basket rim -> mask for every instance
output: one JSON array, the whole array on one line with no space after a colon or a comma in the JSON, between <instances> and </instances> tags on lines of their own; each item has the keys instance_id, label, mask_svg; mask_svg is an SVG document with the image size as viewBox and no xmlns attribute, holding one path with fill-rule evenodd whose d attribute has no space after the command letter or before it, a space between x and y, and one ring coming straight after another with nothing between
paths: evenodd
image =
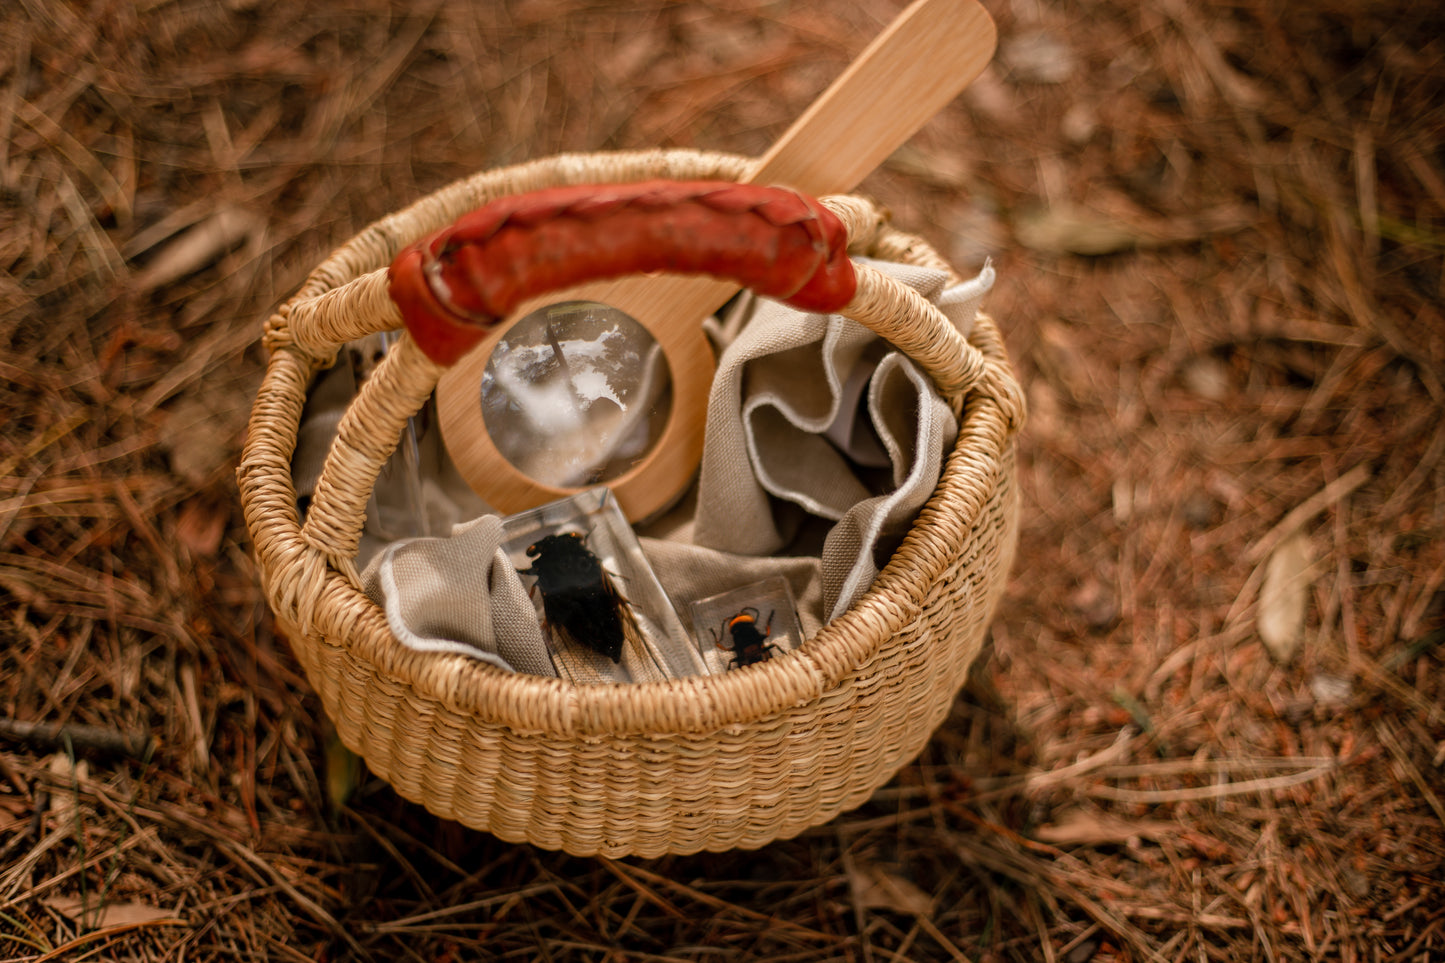
<instances>
[{"instance_id":1,"label":"basket rim","mask_svg":"<svg viewBox=\"0 0 1445 963\"><path fill-rule=\"evenodd\" d=\"M589 685L502 670L463 656L413 652L395 641L383 612L346 573L312 554L302 540L290 463L309 378L321 360L285 343L274 344L252 417L238 475L246 519L272 611L293 645L341 646L351 660L368 669L373 684L408 687L414 696L466 719L571 738L697 735L760 721L820 698L919 615L928 588L946 567L994 491L1022 412L999 398L974 390L960 406L959 428L935 490L872 585L854 605L782 657L721 676L700 676L621 685ZM375 269L366 256L356 256L368 238L398 247L408 239L396 236L397 216L491 190L502 184L550 177L625 180L639 177L638 168L647 168L652 176L740 175L755 161L730 154L687 150L650 150L561 155L479 173L450 184L360 232L317 268L290 301L345 283L344 272ZM1015 386L996 325L981 314L970 337L996 369L994 374ZM284 308L268 322L271 333L285 331ZM926 256L941 261L925 242L906 234ZM312 679L313 687L336 680Z\"/></svg>"}]
</instances>

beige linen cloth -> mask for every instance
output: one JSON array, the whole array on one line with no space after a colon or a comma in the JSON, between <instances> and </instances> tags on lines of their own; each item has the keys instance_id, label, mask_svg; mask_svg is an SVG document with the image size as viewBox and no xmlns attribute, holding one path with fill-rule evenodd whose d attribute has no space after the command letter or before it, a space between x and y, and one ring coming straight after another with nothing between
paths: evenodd
<instances>
[{"instance_id":1,"label":"beige linen cloth","mask_svg":"<svg viewBox=\"0 0 1445 963\"><path fill-rule=\"evenodd\" d=\"M915 363L859 324L840 316L808 314L747 295L713 332L721 350L709 401L703 458L698 481L685 504L642 530L641 547L689 632L690 602L778 574L787 578L798 603L800 627L807 636L862 596L934 488L958 423ZM555 676L527 591L503 550L501 522L446 470L427 480L428 502L453 500L437 517L474 519L454 526L450 536L363 541L363 587L384 609L397 640L418 650L464 652L503 668ZM995 277L991 265L971 280L950 287L945 273L915 266L869 262L929 298L965 334ZM318 442L335 413L309 411L294 465L300 495L325 452Z\"/></svg>"},{"instance_id":2,"label":"beige linen cloth","mask_svg":"<svg viewBox=\"0 0 1445 963\"><path fill-rule=\"evenodd\" d=\"M863 326L840 316L804 314L771 301L756 300L751 316L721 355L711 391L692 543L746 556L771 555L784 550L796 535L797 513L776 511L776 499L834 523L819 557L824 621L838 616L868 588L878 571L879 554L886 556L936 486L947 445L957 433L957 422L925 373ZM945 289L948 276L937 270L898 264L869 262L932 300L965 334L992 279L991 266L973 281ZM870 467L886 469L884 484L869 484Z\"/></svg>"}]
</instances>

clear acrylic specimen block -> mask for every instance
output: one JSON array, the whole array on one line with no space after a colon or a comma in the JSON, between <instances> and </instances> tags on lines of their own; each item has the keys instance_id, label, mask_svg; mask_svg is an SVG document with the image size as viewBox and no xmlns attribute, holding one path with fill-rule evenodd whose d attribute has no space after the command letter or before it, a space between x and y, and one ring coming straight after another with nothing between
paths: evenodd
<instances>
[{"instance_id":1,"label":"clear acrylic specimen block","mask_svg":"<svg viewBox=\"0 0 1445 963\"><path fill-rule=\"evenodd\" d=\"M643 553L634 533L609 489L598 487L504 519L504 548L532 596L552 661L560 677L578 683L643 682L705 673L706 669Z\"/></svg>"},{"instance_id":2,"label":"clear acrylic specimen block","mask_svg":"<svg viewBox=\"0 0 1445 963\"><path fill-rule=\"evenodd\" d=\"M694 636L699 653L712 675L765 661L797 647L802 641L795 601L786 578L775 576L694 602L691 607Z\"/></svg>"}]
</instances>

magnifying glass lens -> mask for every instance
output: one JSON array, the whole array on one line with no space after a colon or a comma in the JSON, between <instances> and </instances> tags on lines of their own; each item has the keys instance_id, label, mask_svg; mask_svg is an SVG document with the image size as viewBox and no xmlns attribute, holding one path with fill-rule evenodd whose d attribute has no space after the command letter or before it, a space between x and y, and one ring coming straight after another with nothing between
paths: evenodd
<instances>
[{"instance_id":1,"label":"magnifying glass lens","mask_svg":"<svg viewBox=\"0 0 1445 963\"><path fill-rule=\"evenodd\" d=\"M498 451L521 472L541 483L570 488L604 483L624 474L645 457L662 433L670 414L672 393L669 368L661 348L645 328L626 313L599 302L573 301L544 307L515 323L495 346L480 381L481 406L486 429Z\"/></svg>"}]
</instances>

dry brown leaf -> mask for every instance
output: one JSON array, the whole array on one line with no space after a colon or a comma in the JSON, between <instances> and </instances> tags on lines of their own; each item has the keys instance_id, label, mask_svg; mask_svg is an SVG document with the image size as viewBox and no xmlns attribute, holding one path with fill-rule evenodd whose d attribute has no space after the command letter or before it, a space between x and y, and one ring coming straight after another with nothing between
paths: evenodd
<instances>
[{"instance_id":1,"label":"dry brown leaf","mask_svg":"<svg viewBox=\"0 0 1445 963\"><path fill-rule=\"evenodd\" d=\"M240 446L240 436L248 410L226 395L223 385L213 390L207 388L185 395L171 407L160 427L159 442L168 451L171 468L176 475L197 487L203 486L234 457Z\"/></svg>"},{"instance_id":2,"label":"dry brown leaf","mask_svg":"<svg viewBox=\"0 0 1445 963\"><path fill-rule=\"evenodd\" d=\"M57 896L43 900L43 904L69 918L93 928L147 924L164 920L181 921L172 911L137 902L99 903L93 896L89 904L79 897Z\"/></svg>"},{"instance_id":3,"label":"dry brown leaf","mask_svg":"<svg viewBox=\"0 0 1445 963\"><path fill-rule=\"evenodd\" d=\"M263 222L256 214L233 207L226 207L217 211L167 244L134 280L137 290L146 291L170 284L200 270L217 259L228 250L263 228Z\"/></svg>"},{"instance_id":4,"label":"dry brown leaf","mask_svg":"<svg viewBox=\"0 0 1445 963\"><path fill-rule=\"evenodd\" d=\"M1048 30L1036 29L1017 34L1002 42L998 59L1010 69L1014 78L1023 83L1051 85L1064 83L1076 74L1078 65L1074 50L1062 37Z\"/></svg>"},{"instance_id":5,"label":"dry brown leaf","mask_svg":"<svg viewBox=\"0 0 1445 963\"><path fill-rule=\"evenodd\" d=\"M910 144L905 144L896 150L885 162L885 166L907 176L939 186L957 190L968 186L971 170L969 160L962 152L929 150Z\"/></svg>"},{"instance_id":6,"label":"dry brown leaf","mask_svg":"<svg viewBox=\"0 0 1445 963\"><path fill-rule=\"evenodd\" d=\"M1122 843L1134 838L1146 838L1157 839L1178 834L1181 828L1176 823L1154 820L1131 820L1106 813L1075 810L1065 814L1063 818L1051 824L1041 826L1032 834L1038 841L1059 846Z\"/></svg>"},{"instance_id":7,"label":"dry brown leaf","mask_svg":"<svg viewBox=\"0 0 1445 963\"><path fill-rule=\"evenodd\" d=\"M68 828L73 825L76 809L74 787L82 785L89 781L89 763L84 759L74 760L65 752L57 752L49 757L47 769L58 789L52 795L50 806L50 814L56 826Z\"/></svg>"},{"instance_id":8,"label":"dry brown leaf","mask_svg":"<svg viewBox=\"0 0 1445 963\"><path fill-rule=\"evenodd\" d=\"M883 909L908 915L925 916L932 911L933 898L909 880L880 866L865 864L853 868L849 875L849 880L855 902L862 909Z\"/></svg>"},{"instance_id":9,"label":"dry brown leaf","mask_svg":"<svg viewBox=\"0 0 1445 963\"><path fill-rule=\"evenodd\" d=\"M1003 121L1015 116L1018 108L1018 102L1013 89L1004 83L998 68L990 64L967 89L963 96L970 105L985 115L999 121Z\"/></svg>"},{"instance_id":10,"label":"dry brown leaf","mask_svg":"<svg viewBox=\"0 0 1445 963\"><path fill-rule=\"evenodd\" d=\"M1140 233L1113 219L1097 215L1071 205L1062 205L1022 215L1014 225L1015 238L1027 248L1049 254L1069 254L1096 256L1118 253L1135 248L1144 240Z\"/></svg>"},{"instance_id":11,"label":"dry brown leaf","mask_svg":"<svg viewBox=\"0 0 1445 963\"><path fill-rule=\"evenodd\" d=\"M193 557L214 557L219 550L230 515L209 499L193 498L185 503L180 509L176 530L177 539L187 548Z\"/></svg>"},{"instance_id":12,"label":"dry brown leaf","mask_svg":"<svg viewBox=\"0 0 1445 963\"><path fill-rule=\"evenodd\" d=\"M1231 204L1200 211L1192 216L1157 218L1115 197L1106 197L1100 203L1101 211L1067 203L1021 213L1014 225L1015 238L1024 246L1043 253L1057 255L1103 256L1138 249L1151 249L1196 241L1209 236L1235 233L1251 225L1256 217L1249 210Z\"/></svg>"},{"instance_id":13,"label":"dry brown leaf","mask_svg":"<svg viewBox=\"0 0 1445 963\"><path fill-rule=\"evenodd\" d=\"M1281 663L1288 662L1294 655L1303 636L1313 552L1308 537L1301 533L1296 533L1283 541L1269 557L1260 591L1256 620L1259 635L1272 656Z\"/></svg>"},{"instance_id":14,"label":"dry brown leaf","mask_svg":"<svg viewBox=\"0 0 1445 963\"><path fill-rule=\"evenodd\" d=\"M1334 712L1348 707L1355 697L1355 687L1352 678L1319 671L1309 679L1309 689L1317 704L1328 711Z\"/></svg>"},{"instance_id":15,"label":"dry brown leaf","mask_svg":"<svg viewBox=\"0 0 1445 963\"><path fill-rule=\"evenodd\" d=\"M1092 138L1099 125L1098 115L1092 104L1081 102L1074 105L1065 112L1060 122L1060 130L1066 139L1075 144L1084 144Z\"/></svg>"},{"instance_id":16,"label":"dry brown leaf","mask_svg":"<svg viewBox=\"0 0 1445 963\"><path fill-rule=\"evenodd\" d=\"M1230 371L1224 363L1212 356L1200 355L1191 358L1184 363L1180 370L1181 379L1186 389L1196 396L1211 401L1223 401L1228 397L1232 387Z\"/></svg>"}]
</instances>

